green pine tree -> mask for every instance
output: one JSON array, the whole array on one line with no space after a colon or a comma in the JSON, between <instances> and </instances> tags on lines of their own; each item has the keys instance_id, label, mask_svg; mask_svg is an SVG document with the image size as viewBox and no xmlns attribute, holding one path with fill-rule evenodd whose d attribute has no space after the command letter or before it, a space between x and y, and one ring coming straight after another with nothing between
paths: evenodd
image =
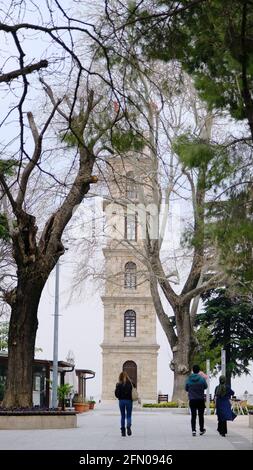
<instances>
[{"instance_id":1,"label":"green pine tree","mask_svg":"<svg viewBox=\"0 0 253 470\"><path fill-rule=\"evenodd\" d=\"M227 383L231 385L231 377L239 376L242 374L249 374L249 363L253 358L253 305L252 301L225 288L210 291L203 296L204 304L204 311L197 316L197 324L206 327L212 338L210 342L204 343L210 349L206 352L207 356L214 354L214 348L225 349L226 353L226 371Z\"/></svg>"},{"instance_id":2,"label":"green pine tree","mask_svg":"<svg viewBox=\"0 0 253 470\"><path fill-rule=\"evenodd\" d=\"M210 109L221 109L228 110L235 119L248 119L252 139L253 137L253 33L252 29L253 15L252 1L248 0L208 0L195 4L186 0L181 0L179 9L175 6L175 2L170 0L159 0L156 5L156 9L147 8L145 13L142 6L134 14L141 19L140 26L139 38L147 55L152 58L157 58L167 61L175 59L179 60L185 70L192 75L201 98L206 101ZM165 12L159 19L153 14L160 13ZM146 13L146 21L142 20Z\"/></svg>"}]
</instances>

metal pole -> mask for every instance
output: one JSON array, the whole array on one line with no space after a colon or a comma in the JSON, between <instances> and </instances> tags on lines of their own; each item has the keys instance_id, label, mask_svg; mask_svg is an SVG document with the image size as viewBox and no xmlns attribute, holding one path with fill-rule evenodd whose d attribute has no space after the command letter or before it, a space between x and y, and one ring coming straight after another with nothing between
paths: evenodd
<instances>
[{"instance_id":1,"label":"metal pole","mask_svg":"<svg viewBox=\"0 0 253 470\"><path fill-rule=\"evenodd\" d=\"M60 262L59 264L59 260L56 265L55 278L55 299L54 322L54 336L53 359L53 371L52 394L52 407L57 409L58 401L57 397L58 379L58 340L59 318L59 268Z\"/></svg>"},{"instance_id":2,"label":"metal pole","mask_svg":"<svg viewBox=\"0 0 253 470\"><path fill-rule=\"evenodd\" d=\"M222 375L226 376L226 352L223 348L221 351L221 369Z\"/></svg>"},{"instance_id":3,"label":"metal pole","mask_svg":"<svg viewBox=\"0 0 253 470\"><path fill-rule=\"evenodd\" d=\"M207 378L207 392L206 407L206 411L207 415L210 415L210 361L208 358L206 361L206 373L208 377Z\"/></svg>"}]
</instances>

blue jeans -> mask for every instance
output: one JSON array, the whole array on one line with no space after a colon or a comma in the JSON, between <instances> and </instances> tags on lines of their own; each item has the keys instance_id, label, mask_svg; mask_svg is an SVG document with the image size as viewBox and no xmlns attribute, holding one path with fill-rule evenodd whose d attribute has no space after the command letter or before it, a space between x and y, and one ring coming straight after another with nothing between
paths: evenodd
<instances>
[{"instance_id":1,"label":"blue jeans","mask_svg":"<svg viewBox=\"0 0 253 470\"><path fill-rule=\"evenodd\" d=\"M127 414L127 427L130 427L131 425L132 407L133 403L132 400L122 399L120 399L119 402L119 406L121 414L121 428L125 428L125 411Z\"/></svg>"}]
</instances>

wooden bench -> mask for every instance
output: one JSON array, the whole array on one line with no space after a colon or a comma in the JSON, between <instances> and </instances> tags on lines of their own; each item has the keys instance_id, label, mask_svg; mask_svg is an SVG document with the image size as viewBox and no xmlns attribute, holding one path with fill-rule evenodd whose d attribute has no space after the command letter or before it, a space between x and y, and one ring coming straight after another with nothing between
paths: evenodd
<instances>
[{"instance_id":1,"label":"wooden bench","mask_svg":"<svg viewBox=\"0 0 253 470\"><path fill-rule=\"evenodd\" d=\"M168 402L168 394L166 395L165 393L164 395L160 394L159 396L158 394L158 403L163 402Z\"/></svg>"}]
</instances>

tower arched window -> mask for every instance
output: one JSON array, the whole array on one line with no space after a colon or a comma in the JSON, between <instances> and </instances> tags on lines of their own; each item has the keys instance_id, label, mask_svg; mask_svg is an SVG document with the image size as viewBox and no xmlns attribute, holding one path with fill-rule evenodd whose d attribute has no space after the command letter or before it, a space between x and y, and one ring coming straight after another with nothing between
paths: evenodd
<instances>
[{"instance_id":1,"label":"tower arched window","mask_svg":"<svg viewBox=\"0 0 253 470\"><path fill-rule=\"evenodd\" d=\"M137 240L137 228L138 224L137 215L136 213L127 213L129 214L125 214L125 223L124 236L126 240L138 241Z\"/></svg>"},{"instance_id":2,"label":"tower arched window","mask_svg":"<svg viewBox=\"0 0 253 470\"><path fill-rule=\"evenodd\" d=\"M127 310L124 314L124 337L136 337L136 312L132 310Z\"/></svg>"},{"instance_id":3,"label":"tower arched window","mask_svg":"<svg viewBox=\"0 0 253 470\"><path fill-rule=\"evenodd\" d=\"M126 197L130 199L137 199L138 194L137 193L137 188L136 183L134 179L134 173L133 171L129 171L126 175Z\"/></svg>"},{"instance_id":4,"label":"tower arched window","mask_svg":"<svg viewBox=\"0 0 253 470\"><path fill-rule=\"evenodd\" d=\"M125 265L125 266L124 287L127 289L136 289L137 283L137 271L136 264L133 262L127 262Z\"/></svg>"},{"instance_id":5,"label":"tower arched window","mask_svg":"<svg viewBox=\"0 0 253 470\"><path fill-rule=\"evenodd\" d=\"M126 372L127 372L128 375L130 379L137 388L137 364L133 361L129 360L131 361L126 361L123 365L122 370Z\"/></svg>"}]
</instances>

